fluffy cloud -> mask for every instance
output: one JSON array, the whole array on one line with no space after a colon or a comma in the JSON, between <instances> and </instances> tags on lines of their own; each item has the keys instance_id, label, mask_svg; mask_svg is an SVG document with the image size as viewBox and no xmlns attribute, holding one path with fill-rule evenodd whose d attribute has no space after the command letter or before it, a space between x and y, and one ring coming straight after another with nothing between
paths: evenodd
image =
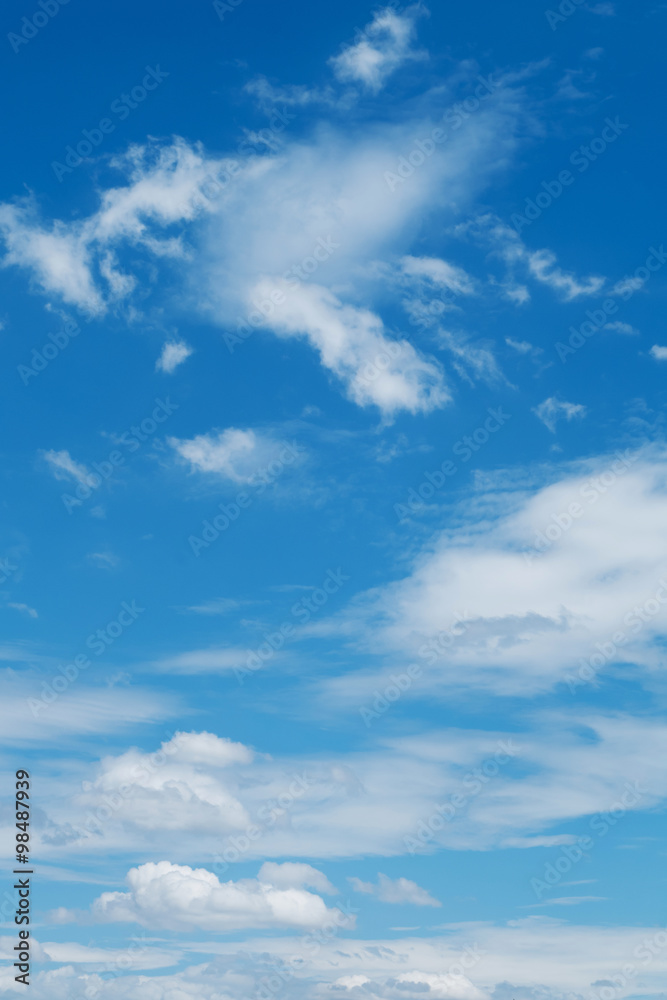
<instances>
[{"instance_id":1,"label":"fluffy cloud","mask_svg":"<svg viewBox=\"0 0 667 1000\"><path fill-rule=\"evenodd\" d=\"M87 784L79 801L86 806L87 821L82 824L81 834L95 842L109 823L115 828L150 831L157 829L176 831L197 830L214 830L220 833L243 829L251 822L247 811L238 798L235 777L223 773L235 766L251 764L254 754L248 747L208 733L188 733L178 732L153 755L131 749L117 757L104 758L94 781Z\"/></svg>"},{"instance_id":2,"label":"fluffy cloud","mask_svg":"<svg viewBox=\"0 0 667 1000\"><path fill-rule=\"evenodd\" d=\"M413 51L412 44L415 32L414 18L421 12L418 4L398 14L388 8L378 10L373 19L365 28L361 38L353 44L345 46L339 54L330 61L337 77L344 82L359 83L373 92L379 91L389 76L407 59L423 58L424 54Z\"/></svg>"},{"instance_id":3,"label":"fluffy cloud","mask_svg":"<svg viewBox=\"0 0 667 1000\"><path fill-rule=\"evenodd\" d=\"M170 374L193 353L193 349L184 341L168 341L164 345L161 353L156 363L156 369L165 373Z\"/></svg>"},{"instance_id":4,"label":"fluffy cloud","mask_svg":"<svg viewBox=\"0 0 667 1000\"><path fill-rule=\"evenodd\" d=\"M15 205L0 205L0 232L4 240L6 252L2 260L2 266L17 266L29 269L35 276L44 292L57 294L66 302L94 314L104 312L104 303L91 272L89 251L85 239L76 227L68 228L64 223L56 222L48 231L38 219L36 209L32 203Z\"/></svg>"},{"instance_id":5,"label":"fluffy cloud","mask_svg":"<svg viewBox=\"0 0 667 1000\"><path fill-rule=\"evenodd\" d=\"M150 226L165 227L177 222L188 222L213 205L202 189L225 168L226 161L206 160L200 150L178 140L168 146L131 147L125 156L116 158L112 164L130 179L128 185L103 191L98 211L82 221L69 223L57 221L48 226L40 222L33 202L0 205L0 232L7 247L2 266L20 266L31 270L46 293L57 293L64 301L92 314L103 314L111 302L125 297L135 288L135 279L117 271L112 246L125 243L142 248L154 256L182 258L186 251L178 238L157 236L150 230Z\"/></svg>"},{"instance_id":6,"label":"fluffy cloud","mask_svg":"<svg viewBox=\"0 0 667 1000\"><path fill-rule=\"evenodd\" d=\"M264 281L257 286L255 294L267 301L277 293L281 297L272 316L272 326L277 335L290 336L305 335L319 354L323 366L332 372L345 384L349 397L360 406L375 405L389 417L399 410L411 412L428 412L444 405L451 398L445 388L441 366L434 360L425 359L408 341L387 338L381 318L371 311L343 304L331 291L314 284L291 291L286 283Z\"/></svg>"},{"instance_id":7,"label":"fluffy cloud","mask_svg":"<svg viewBox=\"0 0 667 1000\"><path fill-rule=\"evenodd\" d=\"M362 881L354 876L348 879L356 893L357 892L376 896L381 902L390 903L437 907L442 905L439 901L433 898L429 893L414 882L403 877L393 880L379 872L377 884Z\"/></svg>"},{"instance_id":8,"label":"fluffy cloud","mask_svg":"<svg viewBox=\"0 0 667 1000\"><path fill-rule=\"evenodd\" d=\"M205 869L194 869L161 861L129 870L127 877L129 892L105 892L92 904L93 919L102 922L136 922L151 928L159 927L177 931L195 928L211 931L233 931L250 928L297 928L305 930L320 927L334 918L339 911L328 909L320 897L301 888L278 888L267 881L252 879L221 883L214 874ZM353 926L353 918L348 918L347 926Z\"/></svg>"},{"instance_id":9,"label":"fluffy cloud","mask_svg":"<svg viewBox=\"0 0 667 1000\"><path fill-rule=\"evenodd\" d=\"M386 297L368 271L368 260L402 259L406 273L453 286L464 296L469 290L463 269L424 256L419 266L409 252L415 236L415 220L427 213L440 217L469 202L491 174L508 162L517 144L515 136L524 113L521 94L509 79L493 82L475 114L451 129L446 143L424 159L412 177L395 175L398 164L411 154L416 138L444 125L441 103L427 96L407 114L368 129L365 115L342 125L335 119L296 140L278 132L271 155L218 159L184 140L135 146L112 162L126 182L101 192L98 209L82 220L43 222L32 204L0 205L0 230L5 240L4 264L23 267L36 277L43 290L90 313L101 314L113 304L130 303L138 280L132 269L142 268L142 300L130 309L143 308L146 263L178 264L183 297L221 327L232 352L258 327L283 337L305 338L318 353L322 364L357 405L377 407L389 419L400 410L421 414L448 403L450 396L442 366L399 331L390 333L374 299L385 305ZM410 43L417 7L400 15L388 9L377 14L361 40L344 50L333 62L338 74L364 83L371 94L399 63L414 56ZM470 65L457 78L456 87L480 88ZM176 363L175 348L168 348L162 367Z\"/></svg>"},{"instance_id":10,"label":"fluffy cloud","mask_svg":"<svg viewBox=\"0 0 667 1000\"><path fill-rule=\"evenodd\" d=\"M667 727L659 722L573 711L537 715L533 726L518 734L468 729L426 732L419 737L385 738L373 749L315 760L312 755L274 760L211 734L178 734L153 755L135 750L105 759L77 793L44 804L50 819L34 826L35 850L52 863L75 850L78 858L128 850L136 858L149 860L170 850L172 859L186 863L192 854L192 834L196 832L200 851L215 859L215 872L221 877L241 860L293 857L332 858L431 852L438 845L458 850L547 846L572 842L572 820L617 809L621 814L650 808L667 798L667 778L659 765L667 748ZM321 872L301 862L269 863L259 878L275 886L332 891ZM427 902L413 882L379 879L377 883L360 883L375 894Z\"/></svg>"}]
</instances>

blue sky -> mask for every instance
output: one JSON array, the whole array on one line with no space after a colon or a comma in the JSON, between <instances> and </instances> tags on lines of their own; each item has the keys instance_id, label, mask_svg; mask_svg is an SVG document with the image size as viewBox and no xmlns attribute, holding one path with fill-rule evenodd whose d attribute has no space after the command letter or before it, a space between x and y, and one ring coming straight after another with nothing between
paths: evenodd
<instances>
[{"instance_id":1,"label":"blue sky","mask_svg":"<svg viewBox=\"0 0 667 1000\"><path fill-rule=\"evenodd\" d=\"M277 5L261 0L209 3L9 3L4 8L5 155L0 203L3 472L0 592L3 786L11 792L17 767L31 771L35 873L33 997L155 1000L330 997L453 1000L664 997L667 945L664 921L665 686L663 672L667 591L664 304L667 286L661 108L665 5L655 2L503 4ZM1 990L14 995L14 924L3 909ZM7 798L0 849L11 869L15 813Z\"/></svg>"}]
</instances>

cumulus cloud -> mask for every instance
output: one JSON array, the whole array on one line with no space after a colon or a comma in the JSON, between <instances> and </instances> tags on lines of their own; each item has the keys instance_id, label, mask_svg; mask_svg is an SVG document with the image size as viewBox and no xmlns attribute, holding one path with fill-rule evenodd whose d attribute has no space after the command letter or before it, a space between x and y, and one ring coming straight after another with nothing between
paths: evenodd
<instances>
[{"instance_id":1,"label":"cumulus cloud","mask_svg":"<svg viewBox=\"0 0 667 1000\"><path fill-rule=\"evenodd\" d=\"M583 404L575 404L568 402L559 400L554 397L549 397L536 407L533 411L551 432L555 433L558 420L563 419L570 421L575 418L582 418L586 415L587 409Z\"/></svg>"},{"instance_id":2,"label":"cumulus cloud","mask_svg":"<svg viewBox=\"0 0 667 1000\"><path fill-rule=\"evenodd\" d=\"M183 363L193 352L193 350L185 341L167 341L164 345L161 353L156 363L156 370L169 374L173 373L179 365Z\"/></svg>"},{"instance_id":3,"label":"cumulus cloud","mask_svg":"<svg viewBox=\"0 0 667 1000\"><path fill-rule=\"evenodd\" d=\"M376 896L382 903L409 904L423 906L440 907L442 904L414 882L403 877L394 880L379 872L377 883L365 882L355 877L350 877L348 880L356 892L363 893Z\"/></svg>"},{"instance_id":4,"label":"cumulus cloud","mask_svg":"<svg viewBox=\"0 0 667 1000\"><path fill-rule=\"evenodd\" d=\"M658 361L662 361L667 360L667 347L658 345L653 345L650 350L650 353L653 358Z\"/></svg>"},{"instance_id":5,"label":"cumulus cloud","mask_svg":"<svg viewBox=\"0 0 667 1000\"><path fill-rule=\"evenodd\" d=\"M339 54L330 60L336 76L343 82L359 83L373 92L379 91L392 73L408 59L423 58L423 53L414 52L412 46L415 30L414 19L420 12L419 6L415 5L399 14L387 8L377 11L373 19L365 28L360 39L352 44L345 46Z\"/></svg>"},{"instance_id":6,"label":"cumulus cloud","mask_svg":"<svg viewBox=\"0 0 667 1000\"><path fill-rule=\"evenodd\" d=\"M253 761L254 754L247 746L206 732L188 733L178 732L154 754L145 754L133 748L117 757L108 757L103 760L93 781L88 783L78 801L86 804L89 822L82 824L81 835L96 840L105 826L123 829L130 828L145 830L161 829L174 831L215 829L220 832L243 829L250 821L248 811L239 800L235 776L226 777L223 772L237 765L247 765ZM110 801L114 806L108 815Z\"/></svg>"},{"instance_id":7,"label":"cumulus cloud","mask_svg":"<svg viewBox=\"0 0 667 1000\"><path fill-rule=\"evenodd\" d=\"M129 892L105 892L94 902L91 909L94 920L101 922L137 922L152 929L158 927L178 931L197 929L222 932L231 932L251 928L287 928L310 929L322 926L341 912L327 908L322 898L301 888L279 888L266 881L251 879L221 883L213 873L205 869L195 869L162 861L143 865L129 871L127 877ZM347 918L347 926L353 926L354 918Z\"/></svg>"},{"instance_id":8,"label":"cumulus cloud","mask_svg":"<svg viewBox=\"0 0 667 1000\"><path fill-rule=\"evenodd\" d=\"M571 821L615 809L621 813L652 808L667 797L667 777L660 763L667 748L667 725L644 719L572 711L540 714L518 734L467 729L425 732L419 736L395 738L363 752L343 752L321 759L308 752L274 759L209 734L178 734L154 754L133 749L102 761L72 796L43 801L50 823L35 829L35 850L50 863L75 849L80 859L130 850L134 859L150 861L170 850L174 862L188 863L192 855L192 836L196 833L200 851L215 860L215 871L221 878L237 861L257 859L358 857L360 853L385 857L432 850L438 845L456 850L549 847L573 842ZM321 893L332 891L321 872L298 861L268 863L258 878L279 888L311 888ZM360 883L367 891L428 905L420 887L400 880ZM371 705L378 678L365 681L371 698L353 678L349 684L355 705L366 698ZM327 691L326 708L329 713L341 699L335 689Z\"/></svg>"}]
</instances>

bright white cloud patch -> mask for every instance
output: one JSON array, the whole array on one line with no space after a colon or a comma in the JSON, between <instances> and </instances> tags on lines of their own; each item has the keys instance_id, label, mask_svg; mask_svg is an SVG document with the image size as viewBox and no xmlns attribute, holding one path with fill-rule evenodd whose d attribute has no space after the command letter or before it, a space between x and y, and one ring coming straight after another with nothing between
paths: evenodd
<instances>
[{"instance_id":1,"label":"bright white cloud patch","mask_svg":"<svg viewBox=\"0 0 667 1000\"><path fill-rule=\"evenodd\" d=\"M95 839L111 820L114 828L129 826L138 830L167 829L174 831L216 829L220 832L243 829L250 821L248 811L239 800L236 779L221 773L234 766L251 764L254 753L242 744L207 733L185 733L179 732L155 754L144 754L134 748L117 757L105 757L93 782L88 783L80 800L92 807L79 832L94 847ZM111 816L107 816L103 806L113 796L114 806Z\"/></svg>"},{"instance_id":2,"label":"bright white cloud patch","mask_svg":"<svg viewBox=\"0 0 667 1000\"><path fill-rule=\"evenodd\" d=\"M401 409L412 413L428 412L445 404L450 398L445 387L441 368L437 361L425 359L409 342L392 340L386 336L382 320L372 312L344 304L332 293L316 284L291 291L286 285L264 282L257 287L256 294L267 299L274 293L283 296L272 318L273 330L279 334L291 336L305 335L318 351L323 365L332 372L345 384L349 397L360 406L374 405L390 417Z\"/></svg>"},{"instance_id":3,"label":"bright white cloud patch","mask_svg":"<svg viewBox=\"0 0 667 1000\"><path fill-rule=\"evenodd\" d=\"M368 128L363 123L328 124L297 140L277 130L271 155L218 159L179 138L168 144L151 141L112 160L125 182L101 192L98 209L82 220L43 222L34 207L22 203L0 206L0 226L7 247L3 263L21 266L35 275L45 291L96 315L122 304L134 316L146 300L142 270L142 297L133 298L139 285L133 272L138 256L169 269L177 261L185 292L197 308L222 327L229 351L239 350L246 337L261 328L283 337L304 337L319 354L322 363L357 405L378 407L389 419L398 412L425 413L447 404L451 395L441 366L419 342L408 343L401 330L391 331L376 304L377 282L368 272L368 260L403 260L404 276L466 296L473 290L472 279L456 264L410 254L415 219L427 213L443 218L458 210L513 156L524 108L510 78L486 85L476 113L450 129L446 143L421 156L420 166L396 173L419 137L445 126L441 101L427 99L418 111ZM412 58L411 39L416 8L399 15L389 9L378 13L361 41L338 57L337 67L367 82L369 92L405 58ZM177 354L170 348L160 366L175 364ZM480 87L471 65L467 70L473 90Z\"/></svg>"},{"instance_id":4,"label":"bright white cloud patch","mask_svg":"<svg viewBox=\"0 0 667 1000\"><path fill-rule=\"evenodd\" d=\"M364 30L360 39L342 49L341 53L330 60L336 76L343 82L359 83L375 93L382 88L387 78L406 60L423 57L423 53L413 52L412 43L415 32L414 19L419 13L420 6L416 5L399 14L388 8L379 10Z\"/></svg>"},{"instance_id":5,"label":"bright white cloud patch","mask_svg":"<svg viewBox=\"0 0 667 1000\"><path fill-rule=\"evenodd\" d=\"M664 455L643 456L627 452L602 459L526 496L521 492L501 491L493 518L485 506L480 523L468 515L454 537L447 531L434 538L406 578L356 602L347 614L346 629L360 631L362 645L390 653L400 649L427 668L419 689L478 684L496 692L529 695L572 677L574 685L620 670L634 677L659 667L660 654L654 640L663 632L666 616L664 582L667 578L667 511ZM359 678L347 675L337 688L346 699L359 696Z\"/></svg>"},{"instance_id":6,"label":"bright white cloud patch","mask_svg":"<svg viewBox=\"0 0 667 1000\"><path fill-rule=\"evenodd\" d=\"M92 314L104 314L110 302L126 298L135 287L135 279L118 271L111 247L126 244L141 248L156 257L184 258L185 250L179 238L152 232L151 227L163 228L178 222L190 222L202 211L211 210L212 203L205 190L220 191L220 183L215 180L225 169L226 162L206 159L200 149L191 147L180 139L167 146L130 147L126 155L114 158L113 165L130 179L126 185L102 192L99 209L85 220L69 223L57 221L48 226L39 220L35 206L30 202L0 205L0 231L7 250L2 261L4 266L15 265L31 269L46 293L58 293L64 301Z\"/></svg>"},{"instance_id":7,"label":"bright white cloud patch","mask_svg":"<svg viewBox=\"0 0 667 1000\"><path fill-rule=\"evenodd\" d=\"M156 363L156 369L165 373L170 374L193 353L193 349L184 341L169 341L164 344L161 354Z\"/></svg>"},{"instance_id":8,"label":"bright white cloud patch","mask_svg":"<svg viewBox=\"0 0 667 1000\"><path fill-rule=\"evenodd\" d=\"M92 905L92 917L99 922L136 922L152 928L159 927L176 931L194 929L227 932L250 928L296 928L305 930L320 927L335 917L338 911L328 909L320 897L301 888L277 888L268 882L252 879L221 883L213 873L205 869L194 869L161 861L129 870L127 877L130 892L105 892ZM347 925L352 926L354 921L348 919Z\"/></svg>"},{"instance_id":9,"label":"bright white cloud patch","mask_svg":"<svg viewBox=\"0 0 667 1000\"><path fill-rule=\"evenodd\" d=\"M659 361L663 361L667 360L667 347L658 345L653 345L650 351L650 353L655 360Z\"/></svg>"}]
</instances>

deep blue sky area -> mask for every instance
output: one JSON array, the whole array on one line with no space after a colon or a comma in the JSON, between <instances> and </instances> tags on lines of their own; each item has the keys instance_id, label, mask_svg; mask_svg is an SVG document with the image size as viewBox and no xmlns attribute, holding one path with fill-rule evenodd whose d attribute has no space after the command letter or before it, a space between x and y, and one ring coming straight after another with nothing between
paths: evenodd
<instances>
[{"instance_id":1,"label":"deep blue sky area","mask_svg":"<svg viewBox=\"0 0 667 1000\"><path fill-rule=\"evenodd\" d=\"M665 1000L665 889L667 542L664 118L664 2L427 3L109 2L7 0L2 11L0 78L5 155L0 162L0 408L4 430L0 447L0 683L3 891L0 994L21 995L13 904L17 768L30 772L32 1000L292 1000L375 997L379 1000Z\"/></svg>"}]
</instances>

